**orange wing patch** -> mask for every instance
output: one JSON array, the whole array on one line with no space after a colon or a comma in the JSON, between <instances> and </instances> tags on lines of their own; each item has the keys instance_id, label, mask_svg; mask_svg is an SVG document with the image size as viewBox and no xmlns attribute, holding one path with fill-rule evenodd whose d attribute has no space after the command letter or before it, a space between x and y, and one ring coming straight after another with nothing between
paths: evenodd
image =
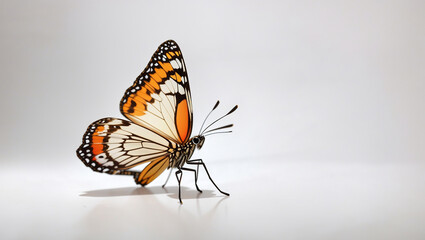
<instances>
[{"instance_id":1,"label":"orange wing patch","mask_svg":"<svg viewBox=\"0 0 425 240\"><path fill-rule=\"evenodd\" d=\"M164 62L158 62L165 71L170 72L174 70L171 64L167 62L163 63Z\"/></svg>"},{"instance_id":2,"label":"orange wing patch","mask_svg":"<svg viewBox=\"0 0 425 240\"><path fill-rule=\"evenodd\" d=\"M173 52L167 52L166 55L168 59L172 59L174 55L175 57L175 55L179 56L179 52L177 51Z\"/></svg>"},{"instance_id":3,"label":"orange wing patch","mask_svg":"<svg viewBox=\"0 0 425 240\"><path fill-rule=\"evenodd\" d=\"M129 101L126 102L123 106L123 110L126 112L132 113L132 115L140 116L143 115L146 109L146 102L151 100L152 98L151 96L146 94L147 93L143 93L143 90L147 90L146 88L142 88L142 89L135 93L136 94L131 94L129 97Z\"/></svg>"},{"instance_id":4,"label":"orange wing patch","mask_svg":"<svg viewBox=\"0 0 425 240\"><path fill-rule=\"evenodd\" d=\"M178 82L181 82L181 77L176 71L174 75L170 75L172 76L170 77Z\"/></svg>"},{"instance_id":5,"label":"orange wing patch","mask_svg":"<svg viewBox=\"0 0 425 240\"><path fill-rule=\"evenodd\" d=\"M93 154L96 155L103 153L103 145L102 145L104 138L103 136L99 136L99 133L104 131L106 129L102 126L98 126L92 136L92 142L91 146ZM93 160L96 160L95 156L94 158L93 156Z\"/></svg>"},{"instance_id":6,"label":"orange wing patch","mask_svg":"<svg viewBox=\"0 0 425 240\"><path fill-rule=\"evenodd\" d=\"M176 118L176 123L179 136L181 141L183 142L187 139L189 130L189 123L190 125L189 118L189 112L187 102L185 98L184 100L179 103L177 107Z\"/></svg>"},{"instance_id":7,"label":"orange wing patch","mask_svg":"<svg viewBox=\"0 0 425 240\"><path fill-rule=\"evenodd\" d=\"M141 116L145 114L147 103L152 100L151 93L156 92L161 89L160 88L159 84L163 83L165 78L167 79L168 72L172 72L173 69L170 63L166 63L158 62L162 68L154 68L154 72L151 74L149 74L149 80L145 82L144 86L140 87L140 90L134 92L134 93L130 94L125 104L123 104L122 110L125 112L131 113L132 115ZM175 75L171 75L172 78L180 83L181 79L179 74L175 73ZM136 82L132 87L134 90L137 86Z\"/></svg>"}]
</instances>

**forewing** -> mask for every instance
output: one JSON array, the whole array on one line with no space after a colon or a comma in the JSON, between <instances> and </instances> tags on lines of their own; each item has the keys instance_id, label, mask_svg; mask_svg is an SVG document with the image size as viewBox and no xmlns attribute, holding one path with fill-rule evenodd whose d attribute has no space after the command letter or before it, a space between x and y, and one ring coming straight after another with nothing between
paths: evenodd
<instances>
[{"instance_id":1,"label":"forewing","mask_svg":"<svg viewBox=\"0 0 425 240\"><path fill-rule=\"evenodd\" d=\"M168 158L170 148L174 148L174 144L155 132L132 123L128 121L115 118L104 118L92 123L87 130L83 137L83 143L77 150L78 157L83 161L85 165L91 168L95 171L109 173L113 174L120 170L131 168L142 163L153 161L160 158Z\"/></svg>"},{"instance_id":2,"label":"forewing","mask_svg":"<svg viewBox=\"0 0 425 240\"><path fill-rule=\"evenodd\" d=\"M170 140L180 144L186 143L190 137L193 117L192 110L192 102L185 64L179 46L172 40L168 40L159 46L157 50L153 55L148 65L136 79L131 87L127 89L120 103L120 109L123 115L135 123L151 130Z\"/></svg>"}]
</instances>

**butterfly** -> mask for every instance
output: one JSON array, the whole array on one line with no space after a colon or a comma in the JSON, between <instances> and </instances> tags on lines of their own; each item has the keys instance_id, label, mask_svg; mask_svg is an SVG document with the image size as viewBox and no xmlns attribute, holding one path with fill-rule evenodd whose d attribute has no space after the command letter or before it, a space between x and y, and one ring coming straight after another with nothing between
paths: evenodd
<instances>
[{"instance_id":1,"label":"butterfly","mask_svg":"<svg viewBox=\"0 0 425 240\"><path fill-rule=\"evenodd\" d=\"M128 120L109 117L95 121L89 126L83 136L82 143L76 152L80 160L94 171L117 175L132 175L136 183L144 186L150 183L166 170L171 169L163 188L166 185L173 169L177 169L175 173L179 188L179 200L182 204L180 184L184 171L193 172L195 176L195 186L198 191L202 192L197 185L199 166L203 167L210 180L220 193L229 196L229 194L221 190L213 181L202 159L190 159L195 150L202 148L206 136L219 133L228 133L232 131L219 131L233 126L233 123L223 126L208 130L214 124L236 110L238 106L233 107L228 113L214 121L202 130L210 114L220 105L218 100L203 122L198 135L191 137L193 122L192 100L185 63L180 49L176 42L170 39L161 44L151 58L147 66L126 91L120 103L120 111ZM142 171L131 170L137 165L148 163ZM184 164L196 166L196 170L185 166Z\"/></svg>"}]
</instances>

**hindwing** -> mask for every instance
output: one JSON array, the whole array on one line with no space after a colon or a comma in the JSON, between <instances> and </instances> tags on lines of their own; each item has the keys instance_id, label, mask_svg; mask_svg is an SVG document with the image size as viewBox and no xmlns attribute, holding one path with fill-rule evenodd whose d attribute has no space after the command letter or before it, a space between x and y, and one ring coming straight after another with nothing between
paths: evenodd
<instances>
[{"instance_id":1,"label":"hindwing","mask_svg":"<svg viewBox=\"0 0 425 240\"><path fill-rule=\"evenodd\" d=\"M118 173L122 170L128 169L143 163L152 161L163 160L169 161L168 157L172 149L176 147L174 143L151 130L132 123L128 121L115 118L104 118L92 123L87 130L83 137L83 144L77 150L78 157L83 161L85 165L91 168L95 171L113 174ZM169 167L167 162L166 167Z\"/></svg>"}]
</instances>

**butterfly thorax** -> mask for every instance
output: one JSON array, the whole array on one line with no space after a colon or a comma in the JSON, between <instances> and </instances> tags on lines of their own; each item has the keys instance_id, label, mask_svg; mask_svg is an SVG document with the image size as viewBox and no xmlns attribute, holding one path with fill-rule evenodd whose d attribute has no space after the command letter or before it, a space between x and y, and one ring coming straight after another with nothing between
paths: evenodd
<instances>
[{"instance_id":1,"label":"butterfly thorax","mask_svg":"<svg viewBox=\"0 0 425 240\"><path fill-rule=\"evenodd\" d=\"M205 138L202 136L196 136L192 138L189 141L183 145L178 145L174 148L172 154L171 152L169 168L173 168L182 167L186 161L190 159L194 152L195 148L196 148L200 149L202 146L204 142Z\"/></svg>"}]
</instances>

